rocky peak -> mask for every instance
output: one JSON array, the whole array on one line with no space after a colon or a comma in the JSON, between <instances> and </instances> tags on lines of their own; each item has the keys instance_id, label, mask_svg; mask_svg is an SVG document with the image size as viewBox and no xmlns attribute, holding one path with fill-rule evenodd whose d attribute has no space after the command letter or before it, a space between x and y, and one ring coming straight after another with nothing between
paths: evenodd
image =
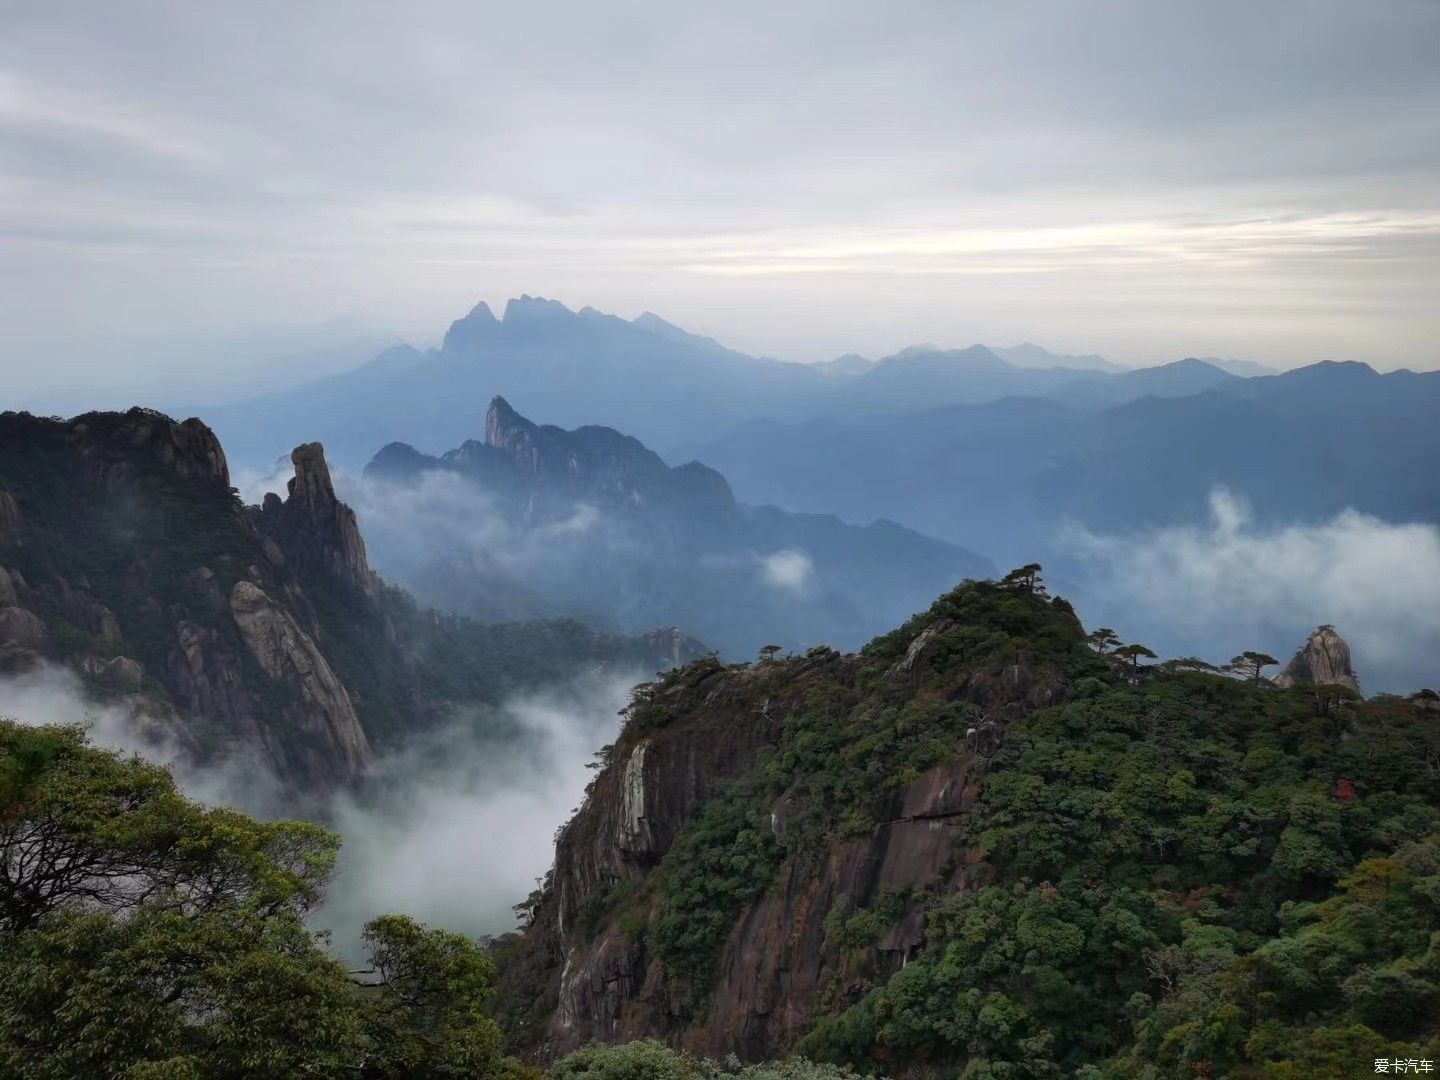
<instances>
[{"instance_id":1,"label":"rocky peak","mask_svg":"<svg viewBox=\"0 0 1440 1080\"><path fill-rule=\"evenodd\" d=\"M296 472L287 485L291 501L313 513L329 513L337 504L331 476L324 454L323 444L316 442L299 445L292 451L291 460Z\"/></svg>"},{"instance_id":2,"label":"rocky peak","mask_svg":"<svg viewBox=\"0 0 1440 1080\"><path fill-rule=\"evenodd\" d=\"M1351 665L1350 647L1331 625L1322 625L1310 634L1307 640L1279 675L1273 679L1276 684L1283 687L1302 685L1339 685L1358 690L1358 682Z\"/></svg>"},{"instance_id":3,"label":"rocky peak","mask_svg":"<svg viewBox=\"0 0 1440 1080\"><path fill-rule=\"evenodd\" d=\"M106 485L124 485L149 472L148 461L157 461L173 475L183 480L206 483L228 490L230 482L225 454L217 438L207 425L194 417L180 422L149 408L134 407L122 414L95 412L81 415L66 423L64 434L69 443L88 464L92 475Z\"/></svg>"},{"instance_id":4,"label":"rocky peak","mask_svg":"<svg viewBox=\"0 0 1440 1080\"><path fill-rule=\"evenodd\" d=\"M501 396L495 396L487 409L485 424L485 444L495 448L509 451L517 456L533 450L536 425L523 417Z\"/></svg>"},{"instance_id":5,"label":"rocky peak","mask_svg":"<svg viewBox=\"0 0 1440 1080\"><path fill-rule=\"evenodd\" d=\"M464 317L453 322L445 336L442 347L444 351L462 350L486 340L498 327L499 323L489 306L482 300Z\"/></svg>"},{"instance_id":6,"label":"rocky peak","mask_svg":"<svg viewBox=\"0 0 1440 1080\"><path fill-rule=\"evenodd\" d=\"M502 321L508 325L513 323L557 319L574 318L574 313L559 301L524 294L507 302Z\"/></svg>"},{"instance_id":7,"label":"rocky peak","mask_svg":"<svg viewBox=\"0 0 1440 1080\"><path fill-rule=\"evenodd\" d=\"M274 539L286 558L302 571L318 570L351 582L367 595L374 596L379 592L378 577L369 566L364 543L353 510L336 497L330 472L321 443L307 443L295 448L291 456L296 475L288 482L288 498L282 502L274 493L267 495L259 515L260 528Z\"/></svg>"}]
</instances>

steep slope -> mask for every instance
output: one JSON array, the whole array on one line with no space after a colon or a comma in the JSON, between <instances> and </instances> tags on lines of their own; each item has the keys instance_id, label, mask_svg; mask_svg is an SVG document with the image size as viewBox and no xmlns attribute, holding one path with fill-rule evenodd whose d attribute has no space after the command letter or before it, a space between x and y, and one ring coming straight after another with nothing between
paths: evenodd
<instances>
[{"instance_id":1,"label":"steep slope","mask_svg":"<svg viewBox=\"0 0 1440 1080\"><path fill-rule=\"evenodd\" d=\"M289 497L246 508L230 486L226 457L214 435L196 420L176 422L151 410L123 413L92 413L67 421L10 413L0 416L0 659L12 673L46 662L64 664L82 676L90 692L202 760L239 753L260 759L302 790L356 783L365 777L377 749L446 719L457 705L497 701L512 691L563 677L588 664L652 665L674 657L674 635L623 639L565 622L524 626L485 626L420 611L404 593L383 584L370 568L353 513L335 495L322 449L315 443L296 448Z\"/></svg>"},{"instance_id":2,"label":"steep slope","mask_svg":"<svg viewBox=\"0 0 1440 1080\"><path fill-rule=\"evenodd\" d=\"M1125 1075L1233 1075L1326 1051L1369 1059L1399 1044L1416 1057L1440 1038L1427 1011L1390 1013L1355 964L1398 965L1416 993L1440 995L1440 975L1425 948L1440 916L1421 896L1440 864L1440 801L1427 779L1397 763L1440 750L1440 737L1418 707L1391 698L1364 703L1205 673L1184 661L1149 669L1093 649L1069 606L1018 579L1008 585L969 582L855 656L824 649L748 667L703 661L640 688L581 810L558 835L554 871L527 903L528 929L500 944L503 1019L513 1036L543 1057L589 1042L652 1037L711 1054L757 1059L794 1051L891 1075L1070 1075L1087 1064ZM1414 932L1339 940L1335 919L1382 870L1400 884L1386 926L1413 920ZM1346 958L1338 967L1313 949L1326 941Z\"/></svg>"},{"instance_id":3,"label":"steep slope","mask_svg":"<svg viewBox=\"0 0 1440 1080\"><path fill-rule=\"evenodd\" d=\"M367 499L382 506L425 500L434 526L389 544L381 558L394 558L394 572L429 601L483 617L502 604L531 614L558 609L610 617L630 629L664 623L683 625L727 653L747 655L763 644L857 643L961 578L986 574L990 565L972 554L883 521L861 529L828 517L738 505L722 475L695 462L674 469L636 439L595 425L570 431L526 420L502 398L494 399L486 416L484 442L471 441L437 459L398 443L384 448L366 469ZM477 533L487 537L477 548L470 538ZM435 483L440 478L460 480L448 487Z\"/></svg>"}]
</instances>

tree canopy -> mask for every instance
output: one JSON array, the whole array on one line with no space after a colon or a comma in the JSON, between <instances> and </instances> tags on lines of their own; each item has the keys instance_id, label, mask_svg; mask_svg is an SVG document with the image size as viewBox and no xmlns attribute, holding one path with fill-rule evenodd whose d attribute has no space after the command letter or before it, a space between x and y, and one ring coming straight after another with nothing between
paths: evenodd
<instances>
[{"instance_id":1,"label":"tree canopy","mask_svg":"<svg viewBox=\"0 0 1440 1080\"><path fill-rule=\"evenodd\" d=\"M204 807L186 798L163 767L92 745L80 727L28 728L0 719L0 1028L0 1074L26 1080L123 1077L133 1080L302 1076L387 1078L503 1075L521 1068L501 1054L499 1029L484 1013L491 986L491 963L475 943L392 914L369 923L364 938L374 971L359 985L306 924L334 870L339 837L313 824L257 821L234 810Z\"/></svg>"}]
</instances>

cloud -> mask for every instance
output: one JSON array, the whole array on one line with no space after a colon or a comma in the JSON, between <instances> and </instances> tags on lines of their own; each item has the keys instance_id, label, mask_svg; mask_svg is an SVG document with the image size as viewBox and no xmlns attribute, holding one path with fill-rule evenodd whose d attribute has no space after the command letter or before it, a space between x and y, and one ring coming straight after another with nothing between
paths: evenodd
<instances>
[{"instance_id":1,"label":"cloud","mask_svg":"<svg viewBox=\"0 0 1440 1080\"><path fill-rule=\"evenodd\" d=\"M360 931L367 920L390 911L407 913L431 924L477 935L502 933L515 927L512 906L525 898L553 861L553 834L579 804L592 774L585 765L618 731L618 712L641 673L589 673L537 693L518 696L495 708L458 710L443 727L419 735L378 761L376 779L362 792L334 794L309 807L309 815L336 829L343 839L338 873L312 925L331 932L335 949L350 959L360 959ZM30 724L87 724L94 742L168 764L188 796L211 805L232 805L266 818L295 814L296 798L266 767L251 760L233 759L198 767L172 741L143 727L132 712L92 701L73 672L45 665L29 673L0 677L0 714Z\"/></svg>"},{"instance_id":2,"label":"cloud","mask_svg":"<svg viewBox=\"0 0 1440 1080\"><path fill-rule=\"evenodd\" d=\"M475 300L533 291L632 315L649 307L751 350L816 359L849 350L883 354L918 338L958 344L1036 336L1131 358L1236 353L1289 361L1341 354L1430 364L1437 325L1427 297L1440 257L1432 222L1440 163L1440 10L1434 3L1279 0L1272 4L1035 3L823 2L667 6L651 2L497 7L440 0L405 7L324 0L300 7L151 2L121 11L99 0L17 0L0 41L0 236L1 315L10 356L47 359L10 371L21 391L132 365L153 376L156 356L125 343L160 326L194 337L245 325L365 311L413 336L432 337Z\"/></svg>"},{"instance_id":3,"label":"cloud","mask_svg":"<svg viewBox=\"0 0 1440 1080\"><path fill-rule=\"evenodd\" d=\"M580 804L592 773L585 767L602 745L613 740L618 730L618 713L640 673L624 677L591 675L539 693L514 698L490 716L464 715L382 763L377 791L335 798L327 816L345 839L339 876L318 922L335 932L337 946L353 950L364 921L386 911L405 912L429 923L473 934L495 934L514 928L513 905L525 898L552 863L554 832ZM499 746L484 732L509 725L515 735Z\"/></svg>"},{"instance_id":4,"label":"cloud","mask_svg":"<svg viewBox=\"0 0 1440 1080\"><path fill-rule=\"evenodd\" d=\"M1255 525L1247 506L1223 489L1211 494L1211 521L1122 535L1102 535L1072 525L1063 536L1064 547L1080 564L1079 585L1066 587L1088 624L1114 625L1126 639L1141 639L1170 655L1196 653L1221 661L1246 648L1259 648L1286 659L1317 624L1333 623L1351 646L1364 689L1408 691L1440 681L1440 528L1426 524L1394 524L1351 510L1323 523L1262 528Z\"/></svg>"},{"instance_id":5,"label":"cloud","mask_svg":"<svg viewBox=\"0 0 1440 1080\"><path fill-rule=\"evenodd\" d=\"M0 676L0 716L33 725L83 725L96 745L138 755L170 767L178 782L192 797L209 804L241 806L254 813L269 814L283 802L282 785L263 762L238 756L216 764L200 767L189 757L171 716L97 700L89 694L80 678L69 669L44 662L29 671Z\"/></svg>"},{"instance_id":6,"label":"cloud","mask_svg":"<svg viewBox=\"0 0 1440 1080\"><path fill-rule=\"evenodd\" d=\"M763 574L767 583L778 588L794 592L801 592L809 585L814 575L813 561L807 553L798 549L787 549L762 557Z\"/></svg>"}]
</instances>

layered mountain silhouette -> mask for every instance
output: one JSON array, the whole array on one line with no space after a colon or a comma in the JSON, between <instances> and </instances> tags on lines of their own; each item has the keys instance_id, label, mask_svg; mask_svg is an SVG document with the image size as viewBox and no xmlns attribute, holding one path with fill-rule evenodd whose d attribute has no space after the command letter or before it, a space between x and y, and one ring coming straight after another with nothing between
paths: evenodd
<instances>
[{"instance_id":1,"label":"layered mountain silhouette","mask_svg":"<svg viewBox=\"0 0 1440 1080\"><path fill-rule=\"evenodd\" d=\"M729 654L747 654L766 643L799 646L828 640L856 644L889 622L915 611L939 586L992 572L991 564L969 551L919 535L886 520L860 528L823 514L798 514L737 503L723 475L694 461L673 469L639 441L607 427L589 426L571 430L532 423L498 396L486 412L483 441L471 440L437 458L398 442L385 447L365 470L368 503L406 523L404 543L391 545L380 557L427 601L480 617L517 617L569 611L594 619L610 618L622 628L652 625L659 614Z\"/></svg>"},{"instance_id":2,"label":"layered mountain silhouette","mask_svg":"<svg viewBox=\"0 0 1440 1080\"><path fill-rule=\"evenodd\" d=\"M1259 521L1318 521L1352 508L1393 521L1440 521L1440 474L1429 464L1440 459L1440 373L1378 372L1361 363L1324 363L1270 377L1233 378L1198 360L1081 383L1073 393L1098 399L1114 384L1168 380L1169 395L1153 393L1106 407L1077 409L1051 397L1029 397L867 418L830 417L795 423L757 421L693 451L725 472L742 495L803 509L823 507L845 516L888 516L1003 560L1052 533L1060 521L1075 521L1100 531L1118 531L1206 518L1211 492L1222 486L1252 505ZM1179 393L1187 382L1200 392Z\"/></svg>"},{"instance_id":3,"label":"layered mountain silhouette","mask_svg":"<svg viewBox=\"0 0 1440 1080\"><path fill-rule=\"evenodd\" d=\"M650 313L629 321L587 307L576 312L553 300L524 296L508 302L500 318L483 302L452 324L439 348L426 351L396 345L357 369L309 384L203 412L237 460L259 466L298 442L319 438L337 463L358 468L383 444L401 440L433 454L471 438L482 423L484 403L501 394L566 428L598 423L631 433L668 456L703 440L715 439L752 420L800 421L823 416L849 418L989 401L1016 395L1049 397L1080 409L1098 408L1146 395L1188 394L1235 379L1218 365L1196 360L1140 372L1119 370L1098 357L1053 355L1033 345L996 350L980 345L958 350L917 345L876 361L851 355L826 364L805 365L749 356L683 330Z\"/></svg>"}]
</instances>

